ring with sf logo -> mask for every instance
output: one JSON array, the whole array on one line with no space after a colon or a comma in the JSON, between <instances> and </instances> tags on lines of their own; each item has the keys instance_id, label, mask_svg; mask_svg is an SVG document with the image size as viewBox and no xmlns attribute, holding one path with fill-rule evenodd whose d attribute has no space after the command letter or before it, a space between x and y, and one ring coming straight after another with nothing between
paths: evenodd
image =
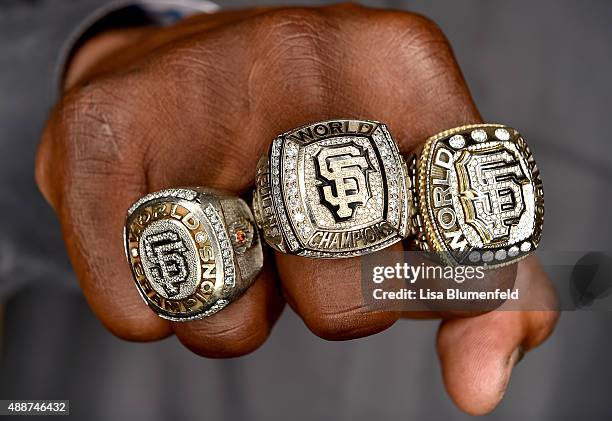
<instances>
[{"instance_id":1,"label":"ring with sf logo","mask_svg":"<svg viewBox=\"0 0 612 421\"><path fill-rule=\"evenodd\" d=\"M201 188L181 188L164 190L147 195L135 203L128 211L124 234L125 251L138 291L145 301L160 317L175 321L188 321L210 316L225 307L245 291L262 268L263 255L252 213L245 202L240 199L212 190Z\"/></svg>"},{"instance_id":2,"label":"ring with sf logo","mask_svg":"<svg viewBox=\"0 0 612 421\"><path fill-rule=\"evenodd\" d=\"M317 122L293 130L279 136L273 141L268 155L263 157L258 164L253 205L255 216L268 244L278 251L316 258L342 258L362 255L381 249L401 240L406 235L408 220L406 176L407 169L395 143L384 124L373 121L343 119Z\"/></svg>"},{"instance_id":3,"label":"ring with sf logo","mask_svg":"<svg viewBox=\"0 0 612 421\"><path fill-rule=\"evenodd\" d=\"M409 162L411 206L414 210L411 217L410 228L420 249L438 253L446 263L457 265L482 265L492 268L504 266L517 261L531 253L537 246L542 235L544 208L542 181L533 156L524 140L515 129L499 124L477 124L450 129L428 139L421 150Z\"/></svg>"}]
</instances>

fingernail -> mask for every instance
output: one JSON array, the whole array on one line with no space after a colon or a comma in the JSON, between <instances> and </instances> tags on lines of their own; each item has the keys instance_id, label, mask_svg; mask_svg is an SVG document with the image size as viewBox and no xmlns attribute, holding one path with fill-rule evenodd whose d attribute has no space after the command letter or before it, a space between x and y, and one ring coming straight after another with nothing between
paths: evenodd
<instances>
[{"instance_id":1,"label":"fingernail","mask_svg":"<svg viewBox=\"0 0 612 421\"><path fill-rule=\"evenodd\" d=\"M525 353L523 346L519 346L510 354L507 360L506 369L506 373L501 390L500 395L500 400L502 399L506 391L509 384L512 373L513 368L521 361Z\"/></svg>"},{"instance_id":2,"label":"fingernail","mask_svg":"<svg viewBox=\"0 0 612 421\"><path fill-rule=\"evenodd\" d=\"M508 365L512 368L516 366L523 358L525 354L525 350L524 350L523 346L518 346L510 355L508 359Z\"/></svg>"}]
</instances>

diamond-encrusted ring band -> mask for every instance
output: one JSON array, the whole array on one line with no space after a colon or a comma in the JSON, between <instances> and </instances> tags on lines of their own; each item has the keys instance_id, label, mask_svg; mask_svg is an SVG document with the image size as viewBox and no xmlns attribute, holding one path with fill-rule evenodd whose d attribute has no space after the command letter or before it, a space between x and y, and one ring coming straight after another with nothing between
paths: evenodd
<instances>
[{"instance_id":1,"label":"diamond-encrusted ring band","mask_svg":"<svg viewBox=\"0 0 612 421\"><path fill-rule=\"evenodd\" d=\"M317 258L341 258L363 255L386 247L404 238L407 231L407 211L406 165L385 125L374 121L340 119L313 123L285 133L274 139L268 154L261 158L258 165L253 205L256 220L267 243L277 251Z\"/></svg>"},{"instance_id":2,"label":"diamond-encrusted ring band","mask_svg":"<svg viewBox=\"0 0 612 421\"><path fill-rule=\"evenodd\" d=\"M246 203L240 199L212 190L201 188L181 188L165 190L146 195L129 208L124 231L124 243L126 256L130 265L137 289L147 305L163 318L175 321L185 321L198 319L212 315L230 303L246 290L263 266L263 254L252 214Z\"/></svg>"},{"instance_id":3,"label":"diamond-encrusted ring band","mask_svg":"<svg viewBox=\"0 0 612 421\"><path fill-rule=\"evenodd\" d=\"M544 207L542 183L534 158L523 138L515 129L499 124L479 124L459 127L442 132L428 139L419 152L409 160L409 177L411 210L410 231L415 237L418 248L438 253L446 263L457 265L485 265L491 268L504 266L517 261L526 256L537 247L542 235Z\"/></svg>"}]
</instances>

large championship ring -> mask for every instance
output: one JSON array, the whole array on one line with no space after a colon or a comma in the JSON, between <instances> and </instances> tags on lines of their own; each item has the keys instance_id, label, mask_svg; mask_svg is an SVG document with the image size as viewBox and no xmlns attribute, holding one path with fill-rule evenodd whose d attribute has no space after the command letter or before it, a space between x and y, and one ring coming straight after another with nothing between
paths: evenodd
<instances>
[{"instance_id":1,"label":"large championship ring","mask_svg":"<svg viewBox=\"0 0 612 421\"><path fill-rule=\"evenodd\" d=\"M251 212L245 202L238 198L202 188L183 188L165 190L147 195L139 200L129 209L125 226L124 237L125 252L138 290L144 300L160 317L174 321L187 321L210 316L230 303L246 290L262 267L263 263L262 249Z\"/></svg>"},{"instance_id":2,"label":"large championship ring","mask_svg":"<svg viewBox=\"0 0 612 421\"><path fill-rule=\"evenodd\" d=\"M420 151L409 160L411 213L410 230L415 237L418 249L435 252L447 263L455 265L482 265L492 268L504 266L517 261L531 253L538 245L542 234L544 207L542 183L535 161L526 143L515 129L498 124L480 124L460 127L442 132L428 139Z\"/></svg>"},{"instance_id":3,"label":"large championship ring","mask_svg":"<svg viewBox=\"0 0 612 421\"><path fill-rule=\"evenodd\" d=\"M404 238L407 232L408 214L407 204L406 165L385 125L374 121L346 120L330 120L310 124L285 133L275 138L268 153L258 164L253 205L255 216L267 243L277 251L315 258L340 258L358 256L384 248Z\"/></svg>"}]
</instances>

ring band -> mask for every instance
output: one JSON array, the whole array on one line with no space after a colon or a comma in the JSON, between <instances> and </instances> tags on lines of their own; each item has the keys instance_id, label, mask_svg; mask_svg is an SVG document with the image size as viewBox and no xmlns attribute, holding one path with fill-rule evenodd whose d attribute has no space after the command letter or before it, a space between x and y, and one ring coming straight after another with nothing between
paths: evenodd
<instances>
[{"instance_id":1,"label":"ring band","mask_svg":"<svg viewBox=\"0 0 612 421\"><path fill-rule=\"evenodd\" d=\"M201 188L181 188L164 190L147 195L136 202L128 211L124 233L125 252L138 290L145 302L162 318L174 321L188 321L210 316L225 307L245 291L263 266L263 254L252 214L245 202L240 199L212 190Z\"/></svg>"},{"instance_id":2,"label":"ring band","mask_svg":"<svg viewBox=\"0 0 612 421\"><path fill-rule=\"evenodd\" d=\"M410 230L419 249L438 253L445 262L454 265L484 265L490 268L501 267L515 262L527 256L539 245L543 226L544 204L541 177L530 149L516 129L497 124L477 124L454 128L440 133L428 139L420 150L409 161L409 174L411 213Z\"/></svg>"},{"instance_id":3,"label":"ring band","mask_svg":"<svg viewBox=\"0 0 612 421\"><path fill-rule=\"evenodd\" d=\"M281 252L319 258L342 258L363 255L386 247L404 238L407 232L408 211L407 206L406 165L385 125L374 121L341 119L317 122L292 130L277 137L273 142L267 156L263 156L258 163L253 204L255 217L266 241L270 246Z\"/></svg>"}]
</instances>

